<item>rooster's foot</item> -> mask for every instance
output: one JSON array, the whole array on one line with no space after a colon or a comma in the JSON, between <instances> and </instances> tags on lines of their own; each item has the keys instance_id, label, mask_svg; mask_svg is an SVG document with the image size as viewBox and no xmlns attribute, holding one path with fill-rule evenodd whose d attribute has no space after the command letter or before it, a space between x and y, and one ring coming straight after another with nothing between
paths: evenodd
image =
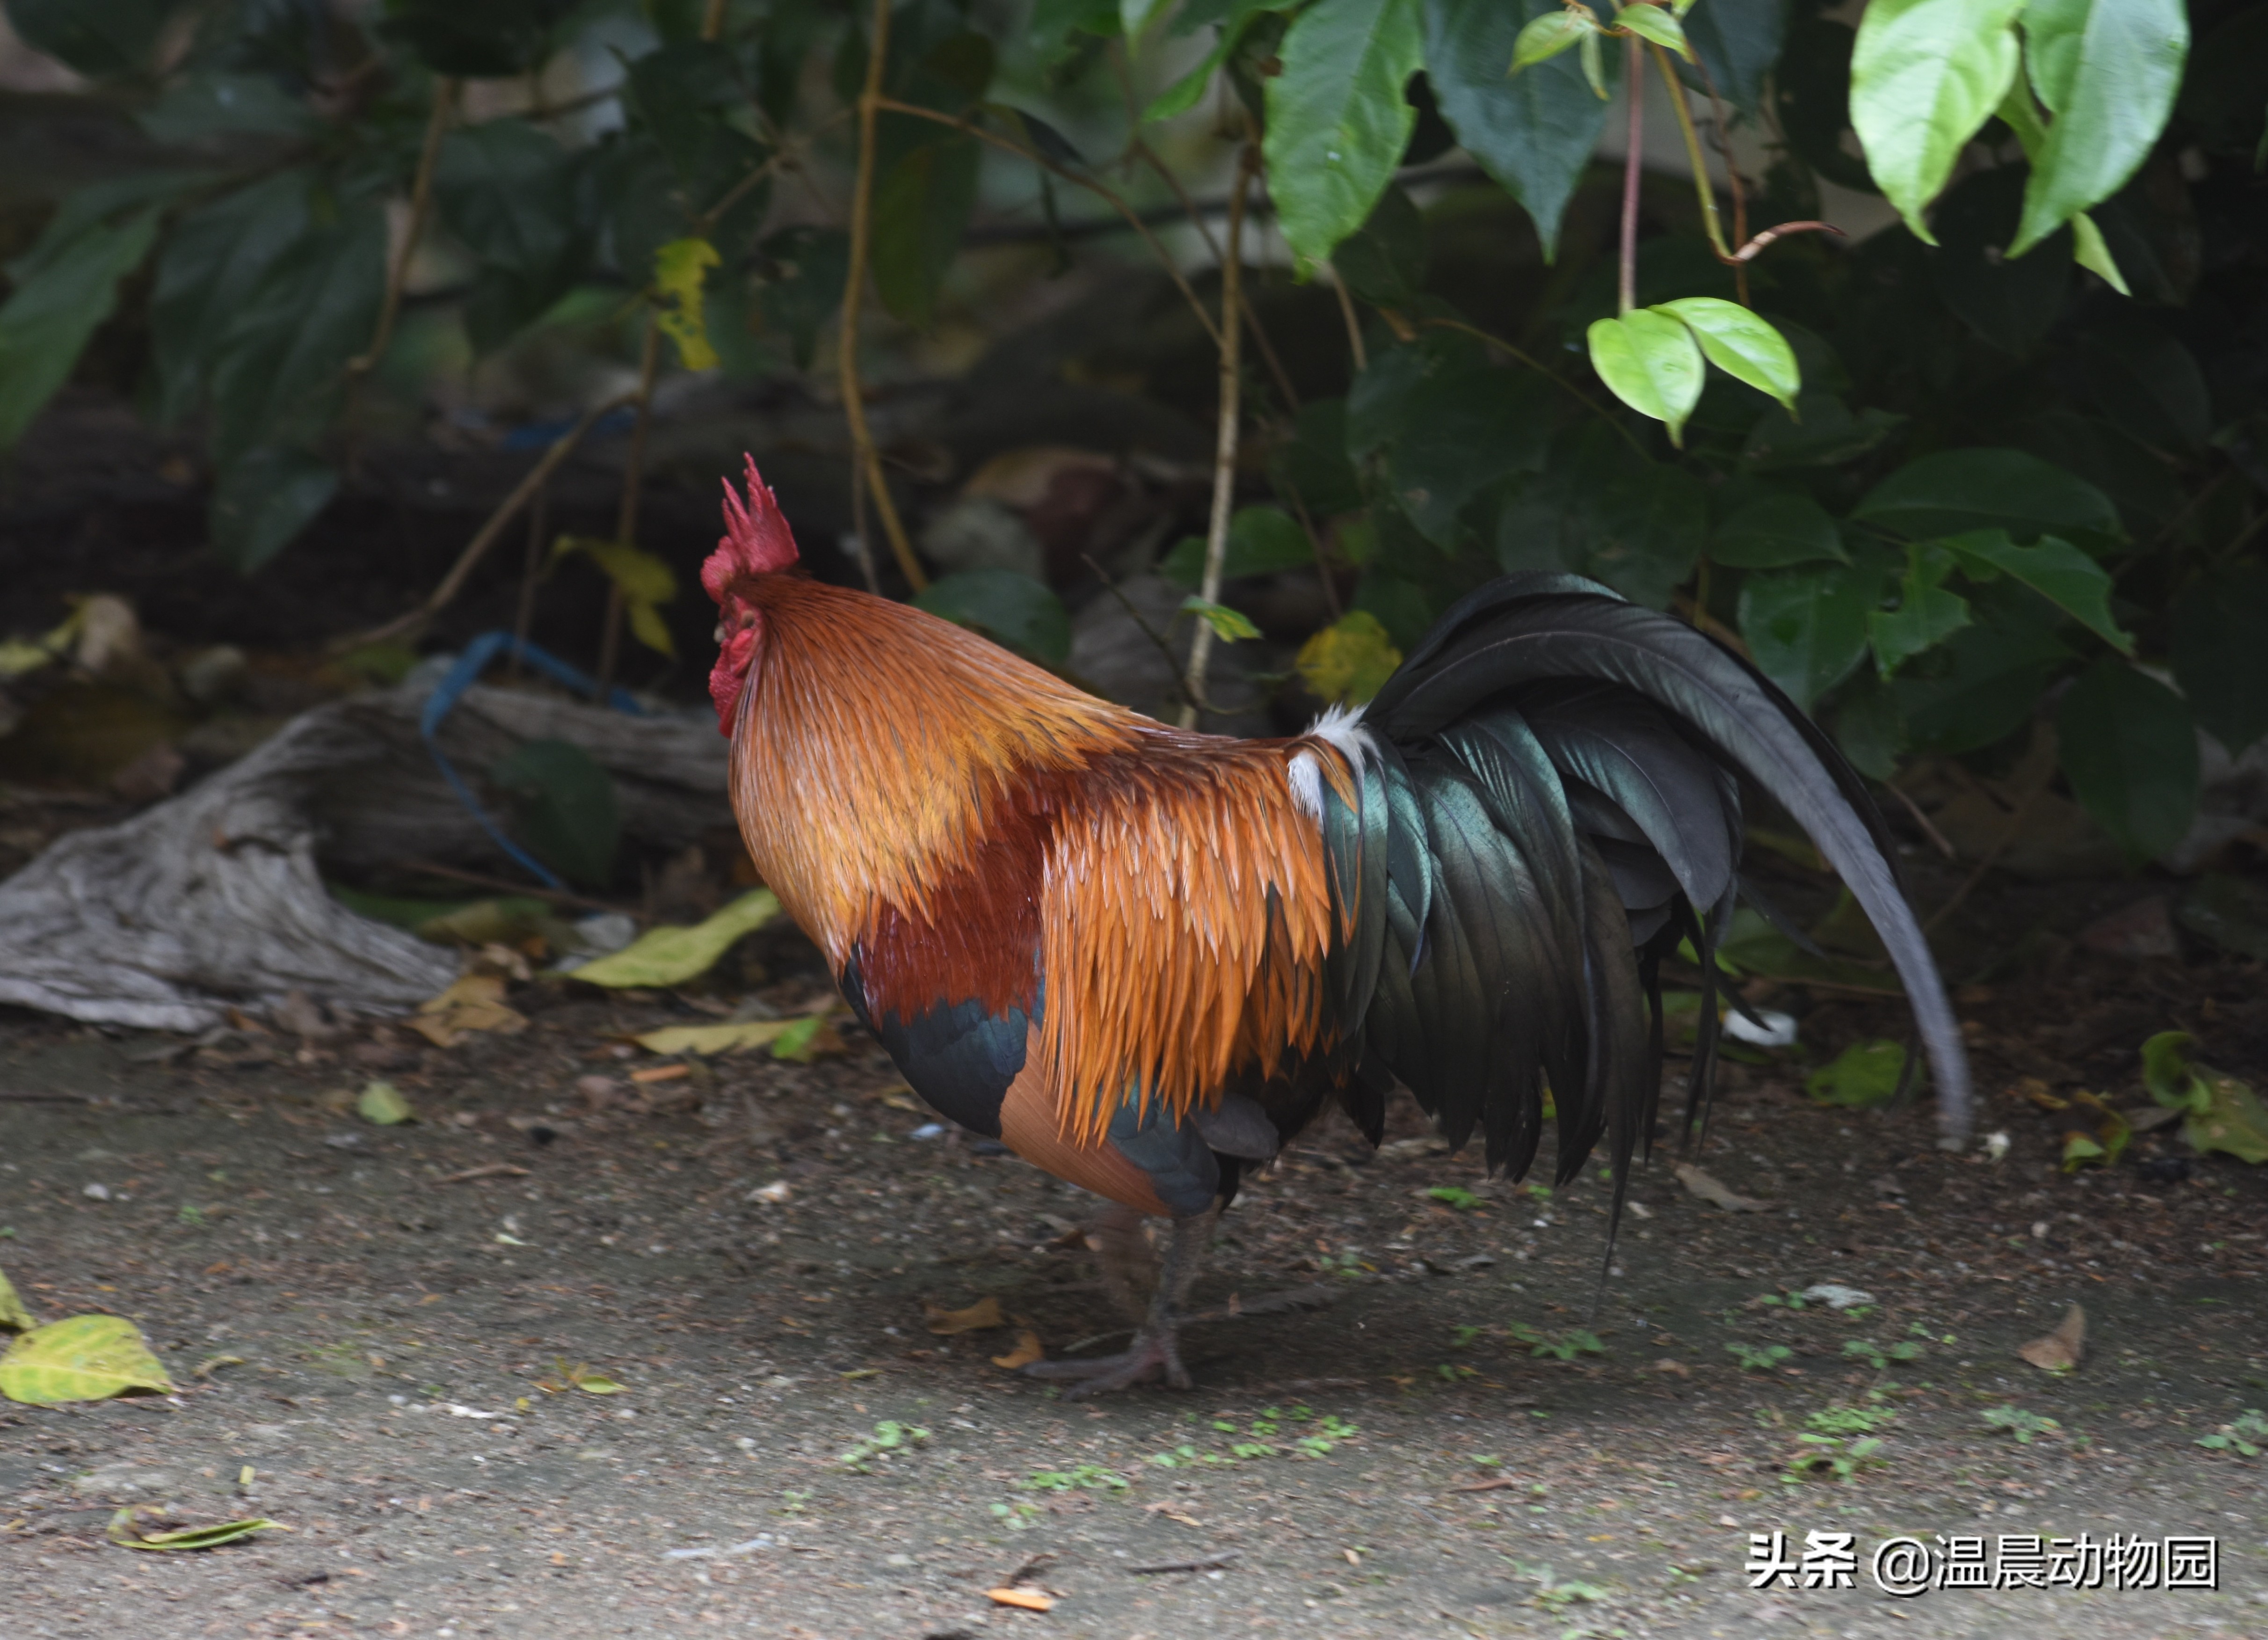
<instances>
[{"instance_id":1,"label":"rooster's foot","mask_svg":"<svg viewBox=\"0 0 2268 1640\"><path fill-rule=\"evenodd\" d=\"M1138 1335L1130 1349L1116 1356L1032 1363L1022 1370L1027 1377L1073 1384L1065 1399L1076 1400L1119 1391L1162 1378L1170 1387L1179 1390L1191 1389L1193 1382L1181 1359L1177 1333L1173 1331L1153 1333L1146 1330Z\"/></svg>"}]
</instances>

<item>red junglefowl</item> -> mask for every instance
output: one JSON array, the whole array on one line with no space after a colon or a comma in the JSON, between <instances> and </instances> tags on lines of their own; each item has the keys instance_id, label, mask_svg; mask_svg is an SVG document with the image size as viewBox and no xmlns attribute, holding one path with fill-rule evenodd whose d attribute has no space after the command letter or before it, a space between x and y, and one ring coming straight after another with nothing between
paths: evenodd
<instances>
[{"instance_id":1,"label":"red junglefowl","mask_svg":"<svg viewBox=\"0 0 2268 1640\"><path fill-rule=\"evenodd\" d=\"M726 485L727 533L702 573L722 613L711 691L731 750L731 797L755 868L827 958L850 1004L932 1107L1117 1206L1121 1233L1145 1214L1171 1221L1131 1350L1110 1360L1035 1363L1091 1393L1159 1377L1186 1388L1176 1319L1212 1225L1240 1178L1335 1103L1376 1143L1388 1092L1405 1084L1454 1146L1482 1130L1488 1164L1520 1176L1536 1156L1547 1086L1556 1100L1558 1177L1570 1178L1604 1133L1618 1212L1633 1150L1652 1134L1662 1054L1656 968L1685 939L1712 953L1739 892L1743 775L1800 823L1870 915L1907 986L1950 1134L1965 1128L1969 1081L1959 1034L1893 865L1888 836L1858 777L1800 711L1749 666L1691 628L1571 574L1516 574L1480 588L1450 609L1365 709L1328 713L1303 736L1251 741L1183 732L1092 697L945 620L799 573L792 534L750 461L745 506ZM1718 1013L1712 991L1701 1006L1691 1097L1707 1088Z\"/></svg>"}]
</instances>

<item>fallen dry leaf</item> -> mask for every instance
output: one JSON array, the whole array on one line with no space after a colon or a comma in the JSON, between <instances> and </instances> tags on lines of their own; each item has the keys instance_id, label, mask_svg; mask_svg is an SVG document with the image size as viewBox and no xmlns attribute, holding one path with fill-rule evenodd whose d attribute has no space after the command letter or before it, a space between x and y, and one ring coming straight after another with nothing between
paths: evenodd
<instances>
[{"instance_id":1,"label":"fallen dry leaf","mask_svg":"<svg viewBox=\"0 0 2268 1640\"><path fill-rule=\"evenodd\" d=\"M1771 1210L1771 1202L1740 1195L1700 1168L1690 1164L1680 1163L1674 1169L1675 1176L1690 1194L1729 1211L1739 1212L1762 1212Z\"/></svg>"},{"instance_id":2,"label":"fallen dry leaf","mask_svg":"<svg viewBox=\"0 0 2268 1640\"><path fill-rule=\"evenodd\" d=\"M2029 1363L2046 1371L2069 1370L2077 1365L2083 1352L2086 1335L2086 1319L2082 1307L2073 1303L2057 1329L2021 1347L2017 1353Z\"/></svg>"},{"instance_id":3,"label":"fallen dry leaf","mask_svg":"<svg viewBox=\"0 0 2268 1640\"><path fill-rule=\"evenodd\" d=\"M1686 1364L1674 1359L1665 1358L1654 1362L1650 1370L1659 1372L1674 1374L1683 1378L1690 1378L1690 1369Z\"/></svg>"},{"instance_id":4,"label":"fallen dry leaf","mask_svg":"<svg viewBox=\"0 0 2268 1640\"><path fill-rule=\"evenodd\" d=\"M508 1035L526 1029L527 1018L504 1003L505 980L492 973L472 973L462 977L440 994L420 1005L417 1016L405 1023L438 1047L450 1048L472 1031L492 1031Z\"/></svg>"},{"instance_id":5,"label":"fallen dry leaf","mask_svg":"<svg viewBox=\"0 0 2268 1640\"><path fill-rule=\"evenodd\" d=\"M987 1591L988 1598L997 1604L1041 1613L1050 1611L1055 1602L1053 1597L1036 1590L1020 1587L1000 1587Z\"/></svg>"},{"instance_id":6,"label":"fallen dry leaf","mask_svg":"<svg viewBox=\"0 0 2268 1640\"><path fill-rule=\"evenodd\" d=\"M642 1067L630 1072L630 1078L634 1083L649 1084L687 1078L691 1074L689 1066L682 1062Z\"/></svg>"},{"instance_id":7,"label":"fallen dry leaf","mask_svg":"<svg viewBox=\"0 0 2268 1640\"><path fill-rule=\"evenodd\" d=\"M1008 1353L992 1357L993 1364L1003 1369L1013 1370L1045 1358L1044 1349L1035 1331L1027 1328L1020 1331L1015 1346ZM938 1330L933 1322L932 1331Z\"/></svg>"},{"instance_id":8,"label":"fallen dry leaf","mask_svg":"<svg viewBox=\"0 0 2268 1640\"><path fill-rule=\"evenodd\" d=\"M952 1335L1000 1327L1005 1324L998 1298L989 1296L965 1309L955 1311L924 1303L927 1329L935 1335Z\"/></svg>"}]
</instances>

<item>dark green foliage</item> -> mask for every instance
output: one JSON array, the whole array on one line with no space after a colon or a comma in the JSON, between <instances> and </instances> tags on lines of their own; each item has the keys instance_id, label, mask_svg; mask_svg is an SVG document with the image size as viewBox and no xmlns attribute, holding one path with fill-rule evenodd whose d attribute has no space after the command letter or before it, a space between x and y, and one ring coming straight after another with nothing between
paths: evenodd
<instances>
[{"instance_id":1,"label":"dark green foliage","mask_svg":"<svg viewBox=\"0 0 2268 1640\"><path fill-rule=\"evenodd\" d=\"M534 740L523 744L491 768L489 778L509 798L513 837L538 860L578 886L600 890L610 883L620 837L619 801L612 777L583 748L562 740Z\"/></svg>"}]
</instances>

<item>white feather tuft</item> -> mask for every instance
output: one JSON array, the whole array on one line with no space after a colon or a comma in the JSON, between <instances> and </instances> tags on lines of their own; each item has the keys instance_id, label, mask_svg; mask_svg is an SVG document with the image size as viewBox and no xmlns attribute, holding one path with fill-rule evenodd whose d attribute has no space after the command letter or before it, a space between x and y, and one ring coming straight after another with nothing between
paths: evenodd
<instances>
[{"instance_id":1,"label":"white feather tuft","mask_svg":"<svg viewBox=\"0 0 2268 1640\"><path fill-rule=\"evenodd\" d=\"M1341 751L1353 766L1359 768L1366 760L1377 756L1375 744L1363 722L1363 708L1334 705L1325 709L1308 728L1307 735L1332 744Z\"/></svg>"},{"instance_id":2,"label":"white feather tuft","mask_svg":"<svg viewBox=\"0 0 2268 1640\"><path fill-rule=\"evenodd\" d=\"M1286 769L1287 779L1293 799L1300 808L1313 819L1321 822L1323 817L1322 779L1320 761L1313 751L1302 750L1294 755Z\"/></svg>"}]
</instances>

